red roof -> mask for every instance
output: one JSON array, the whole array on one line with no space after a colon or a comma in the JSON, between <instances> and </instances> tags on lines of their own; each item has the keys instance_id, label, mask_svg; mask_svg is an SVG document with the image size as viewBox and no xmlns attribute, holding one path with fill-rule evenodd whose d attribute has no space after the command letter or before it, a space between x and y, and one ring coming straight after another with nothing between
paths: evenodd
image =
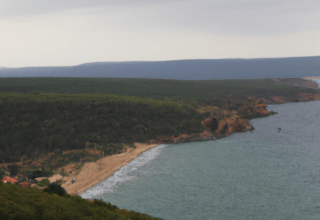
<instances>
[{"instance_id":1,"label":"red roof","mask_svg":"<svg viewBox=\"0 0 320 220\"><path fill-rule=\"evenodd\" d=\"M23 187L29 187L31 184L31 182L23 182L19 184Z\"/></svg>"},{"instance_id":2,"label":"red roof","mask_svg":"<svg viewBox=\"0 0 320 220\"><path fill-rule=\"evenodd\" d=\"M2 181L2 182L7 183L5 182L9 182L13 183L17 181L15 178L12 178L7 176L3 178Z\"/></svg>"},{"instance_id":3,"label":"red roof","mask_svg":"<svg viewBox=\"0 0 320 220\"><path fill-rule=\"evenodd\" d=\"M2 182L6 182L10 181L11 178L6 176L6 178L5 176L2 180Z\"/></svg>"}]
</instances>

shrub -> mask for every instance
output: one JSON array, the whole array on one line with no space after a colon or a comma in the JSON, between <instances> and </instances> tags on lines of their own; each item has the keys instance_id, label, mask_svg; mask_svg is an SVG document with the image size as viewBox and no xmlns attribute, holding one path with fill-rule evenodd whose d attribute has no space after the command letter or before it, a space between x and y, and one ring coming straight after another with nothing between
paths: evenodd
<instances>
[{"instance_id":1,"label":"shrub","mask_svg":"<svg viewBox=\"0 0 320 220\"><path fill-rule=\"evenodd\" d=\"M61 187L62 186L56 183L52 183L48 185L49 186L44 189L45 192L57 194L57 195L62 196L65 194L66 194L66 190L65 189Z\"/></svg>"},{"instance_id":2,"label":"shrub","mask_svg":"<svg viewBox=\"0 0 320 220\"><path fill-rule=\"evenodd\" d=\"M0 169L0 180L2 180L4 178L5 174L6 174L4 170Z\"/></svg>"},{"instance_id":3,"label":"shrub","mask_svg":"<svg viewBox=\"0 0 320 220\"><path fill-rule=\"evenodd\" d=\"M14 165L8 165L8 168L10 172L10 176L12 176L12 177L17 175L19 172L21 167L16 164L12 164Z\"/></svg>"},{"instance_id":4,"label":"shrub","mask_svg":"<svg viewBox=\"0 0 320 220\"><path fill-rule=\"evenodd\" d=\"M54 152L54 154L59 155L61 155L63 151L61 150L63 149L55 149Z\"/></svg>"},{"instance_id":5,"label":"shrub","mask_svg":"<svg viewBox=\"0 0 320 220\"><path fill-rule=\"evenodd\" d=\"M48 186L50 183L49 179L45 179L41 180L38 184L38 186L43 187Z\"/></svg>"},{"instance_id":6,"label":"shrub","mask_svg":"<svg viewBox=\"0 0 320 220\"><path fill-rule=\"evenodd\" d=\"M63 168L59 174L62 176L66 176L67 174Z\"/></svg>"},{"instance_id":7,"label":"shrub","mask_svg":"<svg viewBox=\"0 0 320 220\"><path fill-rule=\"evenodd\" d=\"M114 210L118 209L118 207L109 203L107 203L101 200L94 199L94 204L101 206L103 206L110 210Z\"/></svg>"},{"instance_id":8,"label":"shrub","mask_svg":"<svg viewBox=\"0 0 320 220\"><path fill-rule=\"evenodd\" d=\"M52 170L34 170L31 174L31 178L32 180L39 177L49 177L53 175L54 174Z\"/></svg>"}]
</instances>

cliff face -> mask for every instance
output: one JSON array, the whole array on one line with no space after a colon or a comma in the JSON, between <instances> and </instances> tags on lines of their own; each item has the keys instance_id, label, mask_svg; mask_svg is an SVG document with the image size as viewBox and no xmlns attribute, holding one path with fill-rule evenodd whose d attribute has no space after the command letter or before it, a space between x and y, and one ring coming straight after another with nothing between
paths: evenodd
<instances>
[{"instance_id":1,"label":"cliff face","mask_svg":"<svg viewBox=\"0 0 320 220\"><path fill-rule=\"evenodd\" d=\"M240 107L237 112L240 117L250 119L250 118L263 117L271 115L276 114L276 113L272 111L269 111L265 108L267 108L266 100L255 100L253 106L248 106Z\"/></svg>"},{"instance_id":2,"label":"cliff face","mask_svg":"<svg viewBox=\"0 0 320 220\"><path fill-rule=\"evenodd\" d=\"M254 130L254 127L249 123L247 119L240 118L239 116L234 115L231 117L226 117L220 120L219 120L215 118L208 118L201 122L206 129L213 131L215 134L222 135L229 135L235 132L244 132L252 130Z\"/></svg>"}]
</instances>

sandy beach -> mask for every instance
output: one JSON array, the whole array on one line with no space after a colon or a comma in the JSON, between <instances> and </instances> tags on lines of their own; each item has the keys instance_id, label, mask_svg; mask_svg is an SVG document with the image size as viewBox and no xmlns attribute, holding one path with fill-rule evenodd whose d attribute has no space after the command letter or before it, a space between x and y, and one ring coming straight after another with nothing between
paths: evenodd
<instances>
[{"instance_id":1,"label":"sandy beach","mask_svg":"<svg viewBox=\"0 0 320 220\"><path fill-rule=\"evenodd\" d=\"M69 194L73 195L77 194L79 195L111 176L117 171L137 157L142 153L154 147L158 146L158 144L145 144L135 143L136 148L127 148L126 152L120 154L107 156L95 162L89 162L85 163L78 174L70 174L67 176L63 177L58 174L53 176L48 179L52 182L61 179L66 182L61 185L67 192ZM73 178L77 181L73 184L70 182Z\"/></svg>"}]
</instances>

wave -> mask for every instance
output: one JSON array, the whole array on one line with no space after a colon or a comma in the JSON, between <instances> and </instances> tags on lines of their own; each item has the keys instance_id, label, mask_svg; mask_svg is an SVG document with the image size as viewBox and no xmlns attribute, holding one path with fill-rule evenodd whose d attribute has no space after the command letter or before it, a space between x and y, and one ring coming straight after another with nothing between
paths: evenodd
<instances>
[{"instance_id":1,"label":"wave","mask_svg":"<svg viewBox=\"0 0 320 220\"><path fill-rule=\"evenodd\" d=\"M147 151L143 153L132 161L123 167L118 171L114 173L114 175L108 178L99 184L88 190L82 194L81 195L82 198L89 199L107 192L113 192L113 190L118 184L137 178L137 176L135 176L134 171L145 165L157 157L165 147L169 146L167 145L160 145Z\"/></svg>"}]
</instances>

